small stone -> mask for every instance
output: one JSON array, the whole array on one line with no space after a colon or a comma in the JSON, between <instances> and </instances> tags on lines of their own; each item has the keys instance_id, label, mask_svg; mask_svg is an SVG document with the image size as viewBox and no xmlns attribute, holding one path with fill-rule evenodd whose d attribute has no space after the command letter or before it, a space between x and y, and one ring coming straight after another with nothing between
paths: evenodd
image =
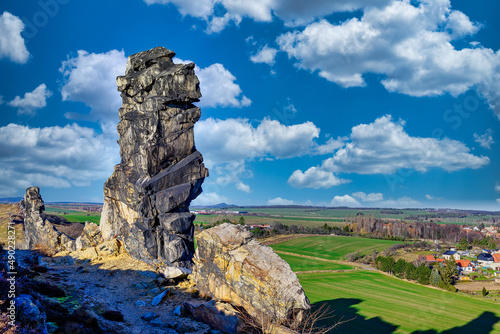
<instances>
[{"instance_id":1,"label":"small stone","mask_svg":"<svg viewBox=\"0 0 500 334\"><path fill-rule=\"evenodd\" d=\"M85 273L86 271L86 269L82 266L78 267L76 270L76 272L81 273Z\"/></svg>"},{"instance_id":2,"label":"small stone","mask_svg":"<svg viewBox=\"0 0 500 334\"><path fill-rule=\"evenodd\" d=\"M179 305L174 309L173 314L176 316L181 316L182 312L181 310L181 306Z\"/></svg>"},{"instance_id":3,"label":"small stone","mask_svg":"<svg viewBox=\"0 0 500 334\"><path fill-rule=\"evenodd\" d=\"M191 270L187 268L175 267L167 267L163 270L163 274L165 278L176 279L180 278L184 278L191 274L192 274L192 270Z\"/></svg>"},{"instance_id":4,"label":"small stone","mask_svg":"<svg viewBox=\"0 0 500 334\"><path fill-rule=\"evenodd\" d=\"M159 315L155 313L151 312L148 312L141 316L141 319L146 321L149 322L154 319L159 317Z\"/></svg>"},{"instance_id":5,"label":"small stone","mask_svg":"<svg viewBox=\"0 0 500 334\"><path fill-rule=\"evenodd\" d=\"M151 304L152 306L156 306L162 302L163 298L165 298L170 291L171 290L167 289L160 294L156 296L153 300Z\"/></svg>"},{"instance_id":6,"label":"small stone","mask_svg":"<svg viewBox=\"0 0 500 334\"><path fill-rule=\"evenodd\" d=\"M161 293L162 293L162 289L159 288L159 287L155 287L157 288L154 288L148 291L147 292L148 295L155 295L155 296Z\"/></svg>"},{"instance_id":7,"label":"small stone","mask_svg":"<svg viewBox=\"0 0 500 334\"><path fill-rule=\"evenodd\" d=\"M142 301L143 300L139 300L135 302L135 306L142 307L146 306L147 305L146 302Z\"/></svg>"}]
</instances>

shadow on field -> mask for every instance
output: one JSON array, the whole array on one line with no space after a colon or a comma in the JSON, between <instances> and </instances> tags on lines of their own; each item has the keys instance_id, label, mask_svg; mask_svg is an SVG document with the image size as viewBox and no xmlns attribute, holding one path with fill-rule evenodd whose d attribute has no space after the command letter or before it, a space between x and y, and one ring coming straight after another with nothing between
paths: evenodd
<instances>
[{"instance_id":1,"label":"shadow on field","mask_svg":"<svg viewBox=\"0 0 500 334\"><path fill-rule=\"evenodd\" d=\"M322 306L327 308L334 313L333 321L339 322L337 321L345 322L333 330L332 333L392 333L399 327L392 324L385 322L378 317L367 319L357 313L358 311L354 306L364 301L360 299L341 298L332 300L319 302L313 304L313 310ZM325 321L317 323L319 325L326 326L331 325L333 319L326 319Z\"/></svg>"},{"instance_id":2,"label":"shadow on field","mask_svg":"<svg viewBox=\"0 0 500 334\"><path fill-rule=\"evenodd\" d=\"M411 334L438 334L436 333L445 334L468 334L472 333L477 334L488 334L493 332L493 327L500 319L498 316L491 312L483 312L479 317L462 326L449 329L442 332L438 332L434 330L420 331L416 331Z\"/></svg>"},{"instance_id":3,"label":"shadow on field","mask_svg":"<svg viewBox=\"0 0 500 334\"><path fill-rule=\"evenodd\" d=\"M392 333L396 331L399 326L383 321L380 317L375 317L368 319L359 314L357 309L354 306L364 301L359 299L338 298L333 300L318 302L312 305L314 311L322 306L327 308L333 312L334 318L325 320L318 322L318 325L327 327L332 325L332 321L339 322L343 322L330 333L334 334L349 333ZM436 330L418 330L411 333L412 334L487 334L493 333L493 328L496 323L500 321L500 317L491 312L483 312L479 317L462 326L456 327L440 332Z\"/></svg>"}]
</instances>

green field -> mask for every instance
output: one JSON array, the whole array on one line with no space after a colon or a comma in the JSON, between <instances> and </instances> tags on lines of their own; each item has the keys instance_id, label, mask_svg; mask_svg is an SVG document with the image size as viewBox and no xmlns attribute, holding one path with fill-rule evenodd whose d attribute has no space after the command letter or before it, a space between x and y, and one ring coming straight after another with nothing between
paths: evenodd
<instances>
[{"instance_id":1,"label":"green field","mask_svg":"<svg viewBox=\"0 0 500 334\"><path fill-rule=\"evenodd\" d=\"M321 227L326 223L331 226L336 226L343 227L344 225L343 219L333 218L310 218L306 217L302 218L301 217L271 216L248 216L244 215L245 223L250 225L253 224L265 225L267 224L272 226L273 223L280 223L284 225L295 225L307 227ZM241 216L242 215L197 215L194 224L211 224L216 222L217 220L222 221L223 219L227 219L238 222Z\"/></svg>"},{"instance_id":2,"label":"green field","mask_svg":"<svg viewBox=\"0 0 500 334\"><path fill-rule=\"evenodd\" d=\"M357 271L345 273L330 273L298 274L299 279L306 293L314 307L318 307L323 304L327 304L336 316L330 322L336 319L353 320L341 325L332 333L470 333L500 333L500 304L487 300L475 299L471 297L450 292L442 291L392 278L378 272L364 271Z\"/></svg>"},{"instance_id":3,"label":"green field","mask_svg":"<svg viewBox=\"0 0 500 334\"><path fill-rule=\"evenodd\" d=\"M100 213L94 212L79 211L73 210L69 210L57 208L47 207L45 211L46 214L59 216L65 218L69 222L74 222L83 223L87 221L94 223L99 225L100 219Z\"/></svg>"},{"instance_id":4,"label":"green field","mask_svg":"<svg viewBox=\"0 0 500 334\"><path fill-rule=\"evenodd\" d=\"M332 333L411 333L415 334L460 333L500 333L500 303L487 299L443 291L397 279L377 271L356 270L343 272L323 272L298 274L299 279L314 309L326 304L334 313L335 317L324 322L325 325L330 325L339 320L350 320L335 329ZM339 260L343 255L359 250L363 253L370 253L373 249L382 250L397 242L371 239L342 237L304 237L273 245L274 250L333 260ZM288 254L278 253L288 263L295 272L306 271L335 270L331 265L343 265L330 262L305 258Z\"/></svg>"},{"instance_id":5,"label":"green field","mask_svg":"<svg viewBox=\"0 0 500 334\"><path fill-rule=\"evenodd\" d=\"M295 272L303 271L330 270L346 270L355 269L352 266L343 264L311 259L287 254L283 254L279 253L278 255L290 265L291 269Z\"/></svg>"},{"instance_id":6,"label":"green field","mask_svg":"<svg viewBox=\"0 0 500 334\"><path fill-rule=\"evenodd\" d=\"M362 254L369 255L375 250L378 252L400 242L396 241L371 239L352 237L324 236L317 237L310 237L298 238L270 246L277 251L283 251L298 254L317 257L332 260L339 260L347 254L359 251Z\"/></svg>"}]
</instances>

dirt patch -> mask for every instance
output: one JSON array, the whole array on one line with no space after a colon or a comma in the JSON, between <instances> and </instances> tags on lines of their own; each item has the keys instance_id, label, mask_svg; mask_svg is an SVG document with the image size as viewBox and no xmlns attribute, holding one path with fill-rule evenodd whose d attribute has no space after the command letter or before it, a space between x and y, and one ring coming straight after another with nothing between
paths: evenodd
<instances>
[{"instance_id":1,"label":"dirt patch","mask_svg":"<svg viewBox=\"0 0 500 334\"><path fill-rule=\"evenodd\" d=\"M320 236L320 235L310 234L296 234L292 235L288 235L272 237L261 240L259 240L262 244L270 246L271 245L291 240L304 237L319 236ZM324 236L325 235L321 235L322 236Z\"/></svg>"}]
</instances>

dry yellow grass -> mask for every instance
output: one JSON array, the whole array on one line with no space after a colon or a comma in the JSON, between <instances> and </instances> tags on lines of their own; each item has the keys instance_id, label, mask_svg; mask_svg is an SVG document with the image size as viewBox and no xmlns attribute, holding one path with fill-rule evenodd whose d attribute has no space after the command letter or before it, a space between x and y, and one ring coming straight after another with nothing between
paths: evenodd
<instances>
[{"instance_id":1,"label":"dry yellow grass","mask_svg":"<svg viewBox=\"0 0 500 334\"><path fill-rule=\"evenodd\" d=\"M12 220L12 216L19 215L19 206L16 204L0 204L0 243L4 245L8 245L8 225ZM24 244L24 233L22 221L19 217L17 220L19 222L15 224L16 236L16 245Z\"/></svg>"}]
</instances>

